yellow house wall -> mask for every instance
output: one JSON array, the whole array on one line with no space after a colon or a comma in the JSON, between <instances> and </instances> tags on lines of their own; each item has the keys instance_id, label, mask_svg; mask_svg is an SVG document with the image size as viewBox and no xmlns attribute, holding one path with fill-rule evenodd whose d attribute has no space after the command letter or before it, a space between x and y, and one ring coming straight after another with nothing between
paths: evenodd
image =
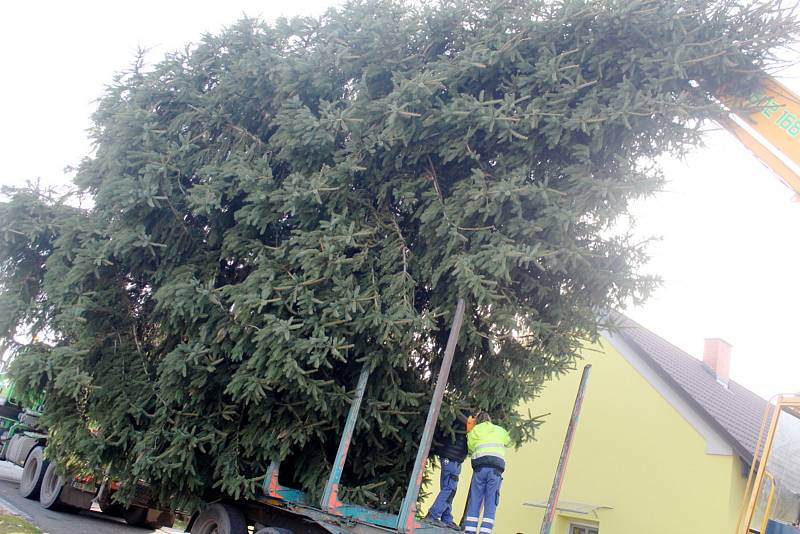
<instances>
[{"instance_id":1,"label":"yellow house wall","mask_svg":"<svg viewBox=\"0 0 800 534\"><path fill-rule=\"evenodd\" d=\"M570 522L599 525L602 534L733 534L745 481L741 474L741 462L736 456L707 454L705 438L604 339L600 345L586 350L583 357L593 368L560 500L611 507L590 515L557 515L552 534L568 534ZM543 509L522 505L530 501L546 501L549 492L580 377L580 369L549 383L541 397L523 408L534 414L550 414L538 432L536 441L508 454L495 530L497 534L538 534L543 516ZM463 511L471 473L468 459L464 465L453 514L459 520ZM438 477L436 473L431 497L426 504L430 504L438 489Z\"/></svg>"}]
</instances>

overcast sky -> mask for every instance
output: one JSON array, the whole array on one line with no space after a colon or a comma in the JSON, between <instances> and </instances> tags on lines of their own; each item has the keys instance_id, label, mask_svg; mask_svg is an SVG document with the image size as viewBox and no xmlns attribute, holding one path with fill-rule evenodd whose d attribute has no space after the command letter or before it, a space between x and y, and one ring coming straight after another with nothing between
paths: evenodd
<instances>
[{"instance_id":1,"label":"overcast sky","mask_svg":"<svg viewBox=\"0 0 800 534\"><path fill-rule=\"evenodd\" d=\"M651 247L652 261L648 270L663 277L664 285L645 306L626 311L633 318L691 354L701 357L703 337L721 337L733 344L732 377L763 396L800 390L800 355L798 350L800 282L800 203L793 203L791 192L724 131L708 135L707 146L697 150L685 161L663 161L669 182L665 192L635 206L639 235L663 238ZM50 184L66 183L70 178L63 170L90 152L86 134L95 100L116 71L129 67L139 45L151 49L148 59L154 63L165 54L235 21L244 13L272 20L281 15L319 14L336 0L297 0L290 2L235 0L221 2L146 0L126 3L106 1L0 2L0 56L3 74L0 89L3 123L0 129L0 183L19 184L38 177ZM782 81L800 93L800 80L794 77Z\"/></svg>"}]
</instances>

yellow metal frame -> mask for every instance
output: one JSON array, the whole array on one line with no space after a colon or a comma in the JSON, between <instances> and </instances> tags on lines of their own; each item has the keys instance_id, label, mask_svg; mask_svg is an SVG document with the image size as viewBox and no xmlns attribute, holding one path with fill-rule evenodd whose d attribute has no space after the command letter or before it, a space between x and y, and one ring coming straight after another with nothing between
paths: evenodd
<instances>
[{"instance_id":1,"label":"yellow metal frame","mask_svg":"<svg viewBox=\"0 0 800 534\"><path fill-rule=\"evenodd\" d=\"M749 473L742 504L742 508L737 527L736 534L749 534L749 530L758 502L764 479L770 478L772 486L765 510L765 516L761 528L764 533L768 521L776 486L774 478L766 470L767 465L774 441L780 414L784 412L800 419L800 393L774 396L765 409L761 427Z\"/></svg>"},{"instance_id":2,"label":"yellow metal frame","mask_svg":"<svg viewBox=\"0 0 800 534\"><path fill-rule=\"evenodd\" d=\"M765 508L764 516L762 520L761 528L760 532L765 533L768 525L776 488L775 480L773 476L766 470L765 475L770 481L770 491Z\"/></svg>"}]
</instances>

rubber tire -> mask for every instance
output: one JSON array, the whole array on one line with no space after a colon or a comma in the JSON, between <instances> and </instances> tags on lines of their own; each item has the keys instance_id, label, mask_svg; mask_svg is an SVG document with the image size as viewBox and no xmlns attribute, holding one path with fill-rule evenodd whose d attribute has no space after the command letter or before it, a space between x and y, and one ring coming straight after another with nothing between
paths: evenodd
<instances>
[{"instance_id":1,"label":"rubber tire","mask_svg":"<svg viewBox=\"0 0 800 534\"><path fill-rule=\"evenodd\" d=\"M64 487L64 479L60 476L57 473L55 464L50 463L44 473L41 483L39 499L40 504L44 509L64 511L68 508L60 502L59 498Z\"/></svg>"},{"instance_id":2,"label":"rubber tire","mask_svg":"<svg viewBox=\"0 0 800 534\"><path fill-rule=\"evenodd\" d=\"M247 524L243 515L240 510L231 505L219 503L214 503L205 508L198 516L192 525L191 530L191 534L248 534Z\"/></svg>"},{"instance_id":3,"label":"rubber tire","mask_svg":"<svg viewBox=\"0 0 800 534\"><path fill-rule=\"evenodd\" d=\"M44 447L38 446L32 449L25 461L19 487L20 494L25 498L34 500L39 498L40 490L44 474L50 462L44 458Z\"/></svg>"},{"instance_id":4,"label":"rubber tire","mask_svg":"<svg viewBox=\"0 0 800 534\"><path fill-rule=\"evenodd\" d=\"M135 506L124 508L121 515L128 525L145 527L149 526L147 523L147 515L148 509L146 508Z\"/></svg>"}]
</instances>

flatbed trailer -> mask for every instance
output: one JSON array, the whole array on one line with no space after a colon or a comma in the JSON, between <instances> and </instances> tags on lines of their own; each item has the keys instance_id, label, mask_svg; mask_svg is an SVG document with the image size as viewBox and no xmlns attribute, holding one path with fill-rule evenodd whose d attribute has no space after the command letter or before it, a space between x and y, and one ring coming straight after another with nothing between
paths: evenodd
<instances>
[{"instance_id":1,"label":"flatbed trailer","mask_svg":"<svg viewBox=\"0 0 800 534\"><path fill-rule=\"evenodd\" d=\"M251 527L255 534L453 534L453 529L419 520L417 516L417 501L452 362L464 315L465 302L459 299L444 356L405 497L398 514L388 513L363 506L344 503L339 500L340 481L370 373L366 368L360 375L354 398L351 403L334 462L320 501L316 503L303 491L281 485L279 481L280 463L274 460L269 467L258 499L243 501L222 501L210 504L190 520L186 530L192 534L246 534Z\"/></svg>"}]
</instances>

